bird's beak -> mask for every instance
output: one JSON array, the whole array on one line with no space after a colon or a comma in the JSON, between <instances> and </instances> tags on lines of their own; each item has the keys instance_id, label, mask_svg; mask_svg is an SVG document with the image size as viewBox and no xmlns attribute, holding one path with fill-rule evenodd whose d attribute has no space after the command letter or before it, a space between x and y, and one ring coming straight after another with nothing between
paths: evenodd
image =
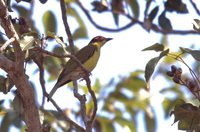
<instances>
[{"instance_id":1,"label":"bird's beak","mask_svg":"<svg viewBox=\"0 0 200 132\"><path fill-rule=\"evenodd\" d=\"M112 40L114 38L106 38L106 42Z\"/></svg>"}]
</instances>

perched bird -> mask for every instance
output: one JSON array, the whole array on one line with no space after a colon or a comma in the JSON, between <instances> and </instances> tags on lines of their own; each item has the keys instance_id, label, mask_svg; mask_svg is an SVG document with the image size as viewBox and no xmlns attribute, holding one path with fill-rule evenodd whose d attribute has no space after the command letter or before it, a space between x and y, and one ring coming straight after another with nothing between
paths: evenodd
<instances>
[{"instance_id":1,"label":"perched bird","mask_svg":"<svg viewBox=\"0 0 200 132\"><path fill-rule=\"evenodd\" d=\"M81 62L86 69L90 72L94 69L97 63L100 56L100 50L103 45L108 41L112 39L113 38L107 38L100 36L96 36L90 41L88 45L79 50L75 55L77 59ZM70 81L77 80L81 78L83 78L87 76L86 72L84 71L76 61L71 58L65 65L62 71L59 76L57 81L55 85L51 91L48 97L48 102L50 98L51 98L58 88L70 82Z\"/></svg>"}]
</instances>

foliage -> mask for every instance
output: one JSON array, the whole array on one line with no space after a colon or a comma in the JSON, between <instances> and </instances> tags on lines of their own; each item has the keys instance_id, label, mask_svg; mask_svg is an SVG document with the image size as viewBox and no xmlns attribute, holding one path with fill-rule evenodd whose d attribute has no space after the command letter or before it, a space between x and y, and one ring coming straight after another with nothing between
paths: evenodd
<instances>
[{"instance_id":1,"label":"foliage","mask_svg":"<svg viewBox=\"0 0 200 132\"><path fill-rule=\"evenodd\" d=\"M198 101L200 101L200 97L199 93L200 87L200 81L198 77L195 72L191 69L181 56L181 55L185 54L189 54L197 61L199 61L200 54L199 50L194 50L180 47L181 53L176 55L177 54L170 53L168 49L167 50L163 55L167 57L170 57L184 64L188 69L190 71L191 77L185 76L182 75L183 71L182 72L182 68L178 68L174 65L171 66L171 70L170 70L166 72L167 76L171 77L173 81L177 84L182 85L188 88L188 89ZM178 121L178 128L179 130L183 130L198 131L199 129L198 114L199 116L199 107L195 106L194 105L190 103L186 103L182 100L177 100L174 104L174 110L170 114L175 116L174 123ZM148 84L156 66L160 56L159 57L153 58L147 63L145 71L145 75L147 83ZM164 46L161 46L157 44L155 44L151 46L144 49L143 51L150 50L160 51L157 49L165 49ZM171 100L166 99L164 103L166 103L170 101ZM166 107L168 110L169 112L169 108ZM162 51L161 54L163 53ZM171 102L172 103L175 101Z\"/></svg>"}]
</instances>

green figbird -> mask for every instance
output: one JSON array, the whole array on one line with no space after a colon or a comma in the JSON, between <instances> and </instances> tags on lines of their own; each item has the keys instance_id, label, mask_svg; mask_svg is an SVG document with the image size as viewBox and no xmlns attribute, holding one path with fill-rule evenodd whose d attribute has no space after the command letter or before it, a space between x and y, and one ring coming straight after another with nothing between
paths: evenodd
<instances>
[{"instance_id":1,"label":"green figbird","mask_svg":"<svg viewBox=\"0 0 200 132\"><path fill-rule=\"evenodd\" d=\"M86 69L90 72L95 68L100 56L100 50L103 45L110 40L112 40L112 38L106 38L102 36L96 36L90 41L88 45L79 50L75 55L77 59L81 62ZM48 102L53 95L55 93L58 88L70 82L71 81L77 80L81 78L83 78L87 76L86 72L79 66L75 60L71 59L69 59L69 60L65 65L62 71L59 76L57 81L55 85L51 91L48 96Z\"/></svg>"}]
</instances>

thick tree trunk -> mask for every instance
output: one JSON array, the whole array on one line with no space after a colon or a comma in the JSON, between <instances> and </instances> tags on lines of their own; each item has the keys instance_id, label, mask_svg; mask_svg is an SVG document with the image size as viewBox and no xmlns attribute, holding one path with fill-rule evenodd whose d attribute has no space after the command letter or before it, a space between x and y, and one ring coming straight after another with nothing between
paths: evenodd
<instances>
[{"instance_id":1,"label":"thick tree trunk","mask_svg":"<svg viewBox=\"0 0 200 132\"><path fill-rule=\"evenodd\" d=\"M16 87L22 102L24 111L23 112L24 120L27 126L28 130L28 132L40 132L41 130L41 126L39 118L39 114L38 109L36 105L34 93L32 88L25 74L20 74L20 76L16 75L9 74L9 76L12 80Z\"/></svg>"},{"instance_id":2,"label":"thick tree trunk","mask_svg":"<svg viewBox=\"0 0 200 132\"><path fill-rule=\"evenodd\" d=\"M0 68L1 68L6 71L16 87L22 102L24 110L23 114L25 123L26 123L28 132L41 132L41 126L39 118L39 112L37 107L33 90L29 82L27 77L24 72L24 54L21 49L18 42L19 38L9 18L9 16L7 8L4 0L0 0L0 23L4 30L8 38L14 38L14 40L12 44L14 49L15 58L14 62L2 55L0 55Z\"/></svg>"}]
</instances>

